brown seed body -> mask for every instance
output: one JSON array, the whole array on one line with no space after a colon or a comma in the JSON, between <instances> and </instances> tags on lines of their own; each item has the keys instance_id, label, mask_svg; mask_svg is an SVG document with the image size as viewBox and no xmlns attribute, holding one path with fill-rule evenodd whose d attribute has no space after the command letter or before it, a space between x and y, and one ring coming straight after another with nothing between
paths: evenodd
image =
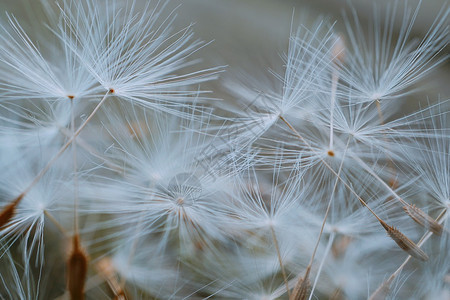
<instances>
[{"instance_id":1,"label":"brown seed body","mask_svg":"<svg viewBox=\"0 0 450 300\"><path fill-rule=\"evenodd\" d=\"M310 291L310 282L309 278L310 268L308 267L304 277L299 279L296 286L294 288L292 293L290 297L290 300L304 300L308 298Z\"/></svg>"},{"instance_id":2,"label":"brown seed body","mask_svg":"<svg viewBox=\"0 0 450 300\"><path fill-rule=\"evenodd\" d=\"M23 196L24 195L20 195L9 204L8 205L4 207L0 214L0 229L2 229L12 218L15 214L16 208L20 201L22 200Z\"/></svg>"},{"instance_id":3,"label":"brown seed body","mask_svg":"<svg viewBox=\"0 0 450 300\"><path fill-rule=\"evenodd\" d=\"M119 294L118 294L112 299L117 300L126 300L128 299L124 291L120 291Z\"/></svg>"},{"instance_id":4,"label":"brown seed body","mask_svg":"<svg viewBox=\"0 0 450 300\"><path fill-rule=\"evenodd\" d=\"M427 214L420 209L418 208L414 205L408 205L403 207L405 211L415 222L428 229L432 232L437 235L441 235L443 230L443 229L442 225L437 222Z\"/></svg>"},{"instance_id":5,"label":"brown seed body","mask_svg":"<svg viewBox=\"0 0 450 300\"><path fill-rule=\"evenodd\" d=\"M413 257L422 261L427 261L428 257L426 253L422 250L412 241L403 234L400 231L393 227L380 220L379 220L381 224L385 229L390 237L396 242L398 246L409 254Z\"/></svg>"},{"instance_id":6,"label":"brown seed body","mask_svg":"<svg viewBox=\"0 0 450 300\"><path fill-rule=\"evenodd\" d=\"M87 256L80 246L79 237L76 235L73 240L73 248L68 261L68 279L67 288L70 295L70 299L75 300L84 300L84 289L87 273L88 264L88 260Z\"/></svg>"},{"instance_id":7,"label":"brown seed body","mask_svg":"<svg viewBox=\"0 0 450 300\"><path fill-rule=\"evenodd\" d=\"M334 257L337 258L343 255L347 249L350 244L352 243L353 239L352 237L348 236L341 236L341 237L337 239L337 240L332 246L331 251Z\"/></svg>"}]
</instances>

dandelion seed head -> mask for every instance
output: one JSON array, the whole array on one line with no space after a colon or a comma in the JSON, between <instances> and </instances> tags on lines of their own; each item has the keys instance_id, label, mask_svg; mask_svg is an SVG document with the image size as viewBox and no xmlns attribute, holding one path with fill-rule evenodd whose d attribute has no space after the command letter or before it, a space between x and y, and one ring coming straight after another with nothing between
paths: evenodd
<instances>
[{"instance_id":1,"label":"dandelion seed head","mask_svg":"<svg viewBox=\"0 0 450 300\"><path fill-rule=\"evenodd\" d=\"M170 180L167 189L168 194L172 197L176 205L181 206L190 206L195 204L197 198L201 196L202 190L200 180L192 174L185 173L178 174Z\"/></svg>"}]
</instances>

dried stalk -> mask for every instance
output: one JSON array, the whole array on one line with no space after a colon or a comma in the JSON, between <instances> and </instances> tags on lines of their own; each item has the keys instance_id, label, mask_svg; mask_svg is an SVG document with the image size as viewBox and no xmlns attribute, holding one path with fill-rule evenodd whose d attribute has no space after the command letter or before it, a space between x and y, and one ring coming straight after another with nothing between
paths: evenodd
<instances>
[{"instance_id":1,"label":"dried stalk","mask_svg":"<svg viewBox=\"0 0 450 300\"><path fill-rule=\"evenodd\" d=\"M97 270L107 283L114 295L114 300L124 300L128 299L128 298L124 290L118 280L116 272L111 260L109 257L105 257L96 264Z\"/></svg>"},{"instance_id":2,"label":"dried stalk","mask_svg":"<svg viewBox=\"0 0 450 300\"><path fill-rule=\"evenodd\" d=\"M390 291L390 288L393 278L388 278L388 279L384 281L370 297L369 300L385 300L388 295Z\"/></svg>"},{"instance_id":3,"label":"dried stalk","mask_svg":"<svg viewBox=\"0 0 450 300\"><path fill-rule=\"evenodd\" d=\"M288 297L290 297L290 291L289 287L286 273L282 259L280 250L278 240L275 233L273 226L270 226L272 238L276 249L278 260L282 274L283 278L287 291Z\"/></svg>"}]
</instances>

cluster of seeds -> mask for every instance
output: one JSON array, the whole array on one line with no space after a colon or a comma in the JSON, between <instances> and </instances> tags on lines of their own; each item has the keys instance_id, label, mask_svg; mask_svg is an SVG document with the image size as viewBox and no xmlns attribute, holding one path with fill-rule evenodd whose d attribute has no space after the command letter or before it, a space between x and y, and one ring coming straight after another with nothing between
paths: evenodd
<instances>
[{"instance_id":1,"label":"cluster of seeds","mask_svg":"<svg viewBox=\"0 0 450 300\"><path fill-rule=\"evenodd\" d=\"M8 12L0 18L0 299L365 299L448 299L450 295L450 136L449 99L428 100L426 107L412 113L401 112L403 104L411 102L429 73L447 60L450 9L445 5L424 37L415 37L412 30L419 8L396 3L383 10L376 8L368 28L364 28L356 10L344 20L345 33L323 20L291 30L287 50L266 74L248 72L243 76L225 67L199 68L198 56L207 44L194 38L191 26L174 31L175 12L169 9L170 2L94 0L44 0L32 4L36 20L21 21ZM215 93L201 89L207 81L222 85L227 92L219 100Z\"/></svg>"}]
</instances>

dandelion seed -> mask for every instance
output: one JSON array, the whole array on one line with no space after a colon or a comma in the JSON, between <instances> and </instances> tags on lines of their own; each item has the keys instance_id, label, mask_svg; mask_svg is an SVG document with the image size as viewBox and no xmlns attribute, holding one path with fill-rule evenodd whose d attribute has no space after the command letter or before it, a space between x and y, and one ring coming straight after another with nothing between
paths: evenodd
<instances>
[{"instance_id":1,"label":"dandelion seed","mask_svg":"<svg viewBox=\"0 0 450 300\"><path fill-rule=\"evenodd\" d=\"M80 195L87 199L96 194L97 201L85 203L80 211L84 210L88 213L97 212L111 217L100 222L102 228L113 228L115 233L101 238L111 240L128 240L138 239L156 232L163 233L164 237L160 239L160 246L164 249L169 241L169 236L177 235L181 250L189 252L200 242L201 247L208 246L213 239L224 240L227 230L226 221L230 219L227 213L227 204L220 201L225 194L229 185L228 180L233 174L232 167L225 164L232 161L232 155L217 153L210 154L207 150L213 141L201 130L207 130L210 115L205 112L204 116L192 113L188 121L167 114L157 113L138 107L122 110L120 115L107 110L106 115L111 122L106 127L117 146L109 149L106 155L115 164L123 166L124 174L123 178L98 178L102 181L86 183ZM97 230L100 223L92 223L87 230ZM135 224L139 229L122 225L131 223ZM132 130L134 138L130 140L130 130ZM99 195L98 190L104 191Z\"/></svg>"},{"instance_id":2,"label":"dandelion seed","mask_svg":"<svg viewBox=\"0 0 450 300\"><path fill-rule=\"evenodd\" d=\"M194 65L197 61L188 59L206 44L194 39L190 26L172 34L173 12L164 19L161 13L168 2L158 3L152 7L149 2L139 11L135 0L124 7L112 2L106 2L106 9L102 8L104 4L91 0L84 0L71 3L66 0L61 8L62 21L56 34L68 49L74 53L83 67L107 90L118 97L157 110L164 110L176 113L171 107L178 107L193 99L188 96L197 96L199 91L190 91L187 87L216 78L222 68L212 68L185 73L179 72L187 66Z\"/></svg>"},{"instance_id":3,"label":"dandelion seed","mask_svg":"<svg viewBox=\"0 0 450 300\"><path fill-rule=\"evenodd\" d=\"M81 98L85 96L95 94L97 84L95 79L91 76L86 68L80 67L78 59L74 53L60 41L55 41L47 36L52 33L42 34L39 38L42 43L54 55L45 55L41 51L41 47L36 45L21 26L15 17L7 14L9 26L0 26L0 38L2 42L0 48L0 70L8 75L0 78L0 101L18 101L24 99L51 101L65 99L73 93Z\"/></svg>"},{"instance_id":4,"label":"dandelion seed","mask_svg":"<svg viewBox=\"0 0 450 300\"><path fill-rule=\"evenodd\" d=\"M246 145L253 143L272 128L279 128L275 126L281 117L286 118L291 117L300 122L304 122L303 117L310 118L309 107L313 111L319 109L316 102L318 97L324 90L323 82L328 82L334 58L333 51L337 52L334 45L339 43L332 31L332 26L328 26L323 22L319 22L310 30L304 27L300 26L296 32L291 32L287 54L282 57L284 62L284 71L280 74L271 71L272 78L262 77L267 80L258 79L253 82L249 76L242 80L249 81L249 87L242 87L242 83L236 83L231 80L225 83L230 92L237 97L239 101L247 104L243 111L234 110L239 116L236 123L229 131L234 134L235 143ZM273 86L273 90L267 89Z\"/></svg>"},{"instance_id":5,"label":"dandelion seed","mask_svg":"<svg viewBox=\"0 0 450 300\"><path fill-rule=\"evenodd\" d=\"M348 55L346 55L346 62L341 65L342 72L341 77L351 90L352 96L367 102L394 99L408 94L415 90L409 88L420 79L448 58L448 55L439 55L447 45L448 27L446 21L450 12L449 8L443 7L425 36L420 42L414 41L409 41L413 25L418 14L420 5L411 13L411 9L407 3L401 16L397 17L397 12L400 1L396 1L385 9L386 21L381 19L379 10L374 6L372 24L368 35L361 29L361 22L357 15L356 10L353 9L353 22L346 20L346 26L349 39ZM395 21L400 18L401 26L399 30L399 36L395 39L393 30Z\"/></svg>"}]
</instances>

